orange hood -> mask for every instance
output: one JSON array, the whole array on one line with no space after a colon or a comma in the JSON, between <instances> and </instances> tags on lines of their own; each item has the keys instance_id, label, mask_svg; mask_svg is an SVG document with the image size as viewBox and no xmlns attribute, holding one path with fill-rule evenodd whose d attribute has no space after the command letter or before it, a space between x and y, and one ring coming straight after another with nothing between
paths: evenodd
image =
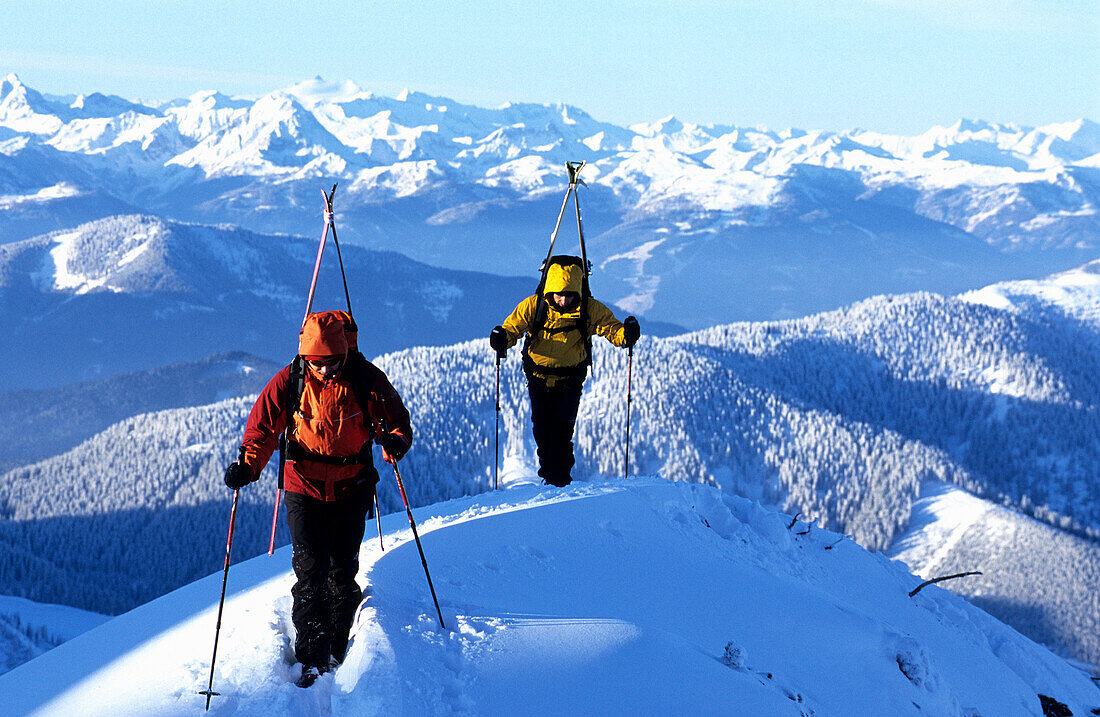
<instances>
[{"instance_id":1,"label":"orange hood","mask_svg":"<svg viewBox=\"0 0 1100 717\"><path fill-rule=\"evenodd\" d=\"M344 329L345 337L348 347L348 352L353 352L357 350L357 334L358 332L357 325L352 316L347 311L335 311L331 313L335 313L344 323Z\"/></svg>"},{"instance_id":2,"label":"orange hood","mask_svg":"<svg viewBox=\"0 0 1100 717\"><path fill-rule=\"evenodd\" d=\"M299 354L303 356L345 356L348 351L348 343L345 333L345 323L339 312L329 311L310 314L300 332Z\"/></svg>"}]
</instances>

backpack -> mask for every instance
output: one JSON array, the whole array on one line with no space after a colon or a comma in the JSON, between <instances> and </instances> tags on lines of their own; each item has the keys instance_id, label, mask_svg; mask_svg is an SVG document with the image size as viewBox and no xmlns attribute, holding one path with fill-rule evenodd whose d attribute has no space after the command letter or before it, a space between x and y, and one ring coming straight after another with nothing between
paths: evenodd
<instances>
[{"instance_id":1,"label":"backpack","mask_svg":"<svg viewBox=\"0 0 1100 717\"><path fill-rule=\"evenodd\" d=\"M588 278L591 271L591 264L574 255L556 255L549 258L544 264L540 281L536 293L537 299L535 316L528 328L522 351L524 369L529 374L536 371L549 376L560 377L583 377L592 363L592 341L589 326L588 304L591 297ZM555 329L546 329L545 325L548 319L548 309L544 295L546 281L549 267L556 264L562 266L576 266L582 268L582 281L580 301L580 317L576 323ZM537 365L530 356L530 344L539 333L551 334L578 331L582 334L586 351L586 358L577 366L562 368Z\"/></svg>"}]
</instances>

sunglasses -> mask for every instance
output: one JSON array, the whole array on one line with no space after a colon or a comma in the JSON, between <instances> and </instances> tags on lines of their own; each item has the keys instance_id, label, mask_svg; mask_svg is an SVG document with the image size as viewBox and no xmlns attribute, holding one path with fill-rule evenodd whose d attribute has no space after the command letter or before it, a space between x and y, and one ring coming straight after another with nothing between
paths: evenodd
<instances>
[{"instance_id":1,"label":"sunglasses","mask_svg":"<svg viewBox=\"0 0 1100 717\"><path fill-rule=\"evenodd\" d=\"M338 366L343 360L343 358L339 356L330 357L308 358L306 360L309 365L315 369L328 368Z\"/></svg>"}]
</instances>

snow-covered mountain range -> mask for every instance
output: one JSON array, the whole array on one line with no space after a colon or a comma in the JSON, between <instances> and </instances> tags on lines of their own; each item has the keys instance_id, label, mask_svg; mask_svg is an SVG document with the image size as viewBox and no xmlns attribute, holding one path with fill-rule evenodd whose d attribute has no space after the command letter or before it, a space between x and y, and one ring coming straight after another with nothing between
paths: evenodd
<instances>
[{"instance_id":1,"label":"snow-covered mountain range","mask_svg":"<svg viewBox=\"0 0 1100 717\"><path fill-rule=\"evenodd\" d=\"M1018 628L1083 661L1100 663L1097 637L1100 511L1095 481L1100 473L1100 334L1086 317L1100 307L1100 282L1085 291L1096 264L1039 283L988 288L977 296L1001 298L1003 306L926 294L873 298L836 312L785 322L735 324L667 339L644 337L634 353L631 473L711 485L770 504L875 549L892 549L911 534L918 503L950 485L1008 509L1020 522L1020 542L1006 554L998 532L974 530L971 539L913 569L963 562L969 570L996 563L998 571L983 584L983 605ZM210 571L224 527L224 467L234 454L250 404L248 398L130 417L62 455L4 474L0 485L0 591L114 614ZM489 489L493 476L494 361L484 339L448 347L418 347L378 358L415 416L416 449L405 459L410 500L417 506ZM578 423L578 479L597 480L623 471L626 356L600 342ZM510 356L502 376L501 443L507 480L534 474L528 403L518 357ZM243 556L266 549L275 479L271 466L261 483L244 491L236 541ZM50 547L76 542L99 556L94 566ZM210 551L183 551L164 562L163 549L181 541ZM384 487L380 499L388 511L400 508L398 494ZM1054 547L1077 568L1067 572L1051 556ZM1071 284L1083 290L1059 294L1054 288Z\"/></svg>"},{"instance_id":2,"label":"snow-covered mountain range","mask_svg":"<svg viewBox=\"0 0 1100 717\"><path fill-rule=\"evenodd\" d=\"M42 95L10 75L0 83L0 242L24 238L107 216L137 212L208 224L228 222L263 233L302 234L318 224L321 190L338 181L337 207L347 240L428 263L515 276L537 269L561 201L567 160L585 160L583 202L591 254L604 278L605 296L631 311L696 329L733 320L793 317L837 307L874 294L928 290L951 294L1006 279L1033 278L1094 259L1100 244L1100 125L1086 119L1034 128L965 120L909 138L857 129L835 132L687 125L672 118L626 128L604 123L569 105L512 104L488 110L410 91L389 99L344 82L307 81L256 99L232 98L209 90L180 100L146 104L96 94L65 98Z\"/></svg>"},{"instance_id":3,"label":"snow-covered mountain range","mask_svg":"<svg viewBox=\"0 0 1100 717\"><path fill-rule=\"evenodd\" d=\"M622 479L557 489L521 486L418 509L420 533L446 626L439 623L404 512L383 517L384 553L375 537L362 544L359 580L369 586L356 618L346 661L307 690L294 687L289 588L293 581L287 549L232 566L213 677L210 663L221 571L100 626L0 677L3 708L10 714L166 717L200 712L207 698L197 694L213 680L212 715L239 715L635 715L734 714L809 717L940 715L944 717L1086 715L1100 709L1100 693L1087 675L935 584L926 587L901 564L867 552L841 535L815 529L708 486Z\"/></svg>"}]
</instances>

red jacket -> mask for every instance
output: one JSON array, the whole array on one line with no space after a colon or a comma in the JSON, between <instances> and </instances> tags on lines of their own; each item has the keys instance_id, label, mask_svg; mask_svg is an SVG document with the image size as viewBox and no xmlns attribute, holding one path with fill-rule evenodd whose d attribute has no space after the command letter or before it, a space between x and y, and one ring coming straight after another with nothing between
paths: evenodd
<instances>
[{"instance_id":1,"label":"red jacket","mask_svg":"<svg viewBox=\"0 0 1100 717\"><path fill-rule=\"evenodd\" d=\"M332 457L366 456L367 465L336 465L304 459L286 462L284 485L286 490L326 501L339 499L361 483L360 478L366 475L374 483L376 475L369 463L370 447L383 422L388 432L400 437L407 446L411 445L412 435L409 413L384 373L370 362L364 361L362 372L368 406L365 411L359 406L353 387L342 371L329 380L321 380L307 365L302 397L294 418L293 439L310 452ZM278 445L278 438L287 426L286 396L290 386L290 365L272 378L259 396L250 413L242 441L245 461L256 476L265 467Z\"/></svg>"}]
</instances>

